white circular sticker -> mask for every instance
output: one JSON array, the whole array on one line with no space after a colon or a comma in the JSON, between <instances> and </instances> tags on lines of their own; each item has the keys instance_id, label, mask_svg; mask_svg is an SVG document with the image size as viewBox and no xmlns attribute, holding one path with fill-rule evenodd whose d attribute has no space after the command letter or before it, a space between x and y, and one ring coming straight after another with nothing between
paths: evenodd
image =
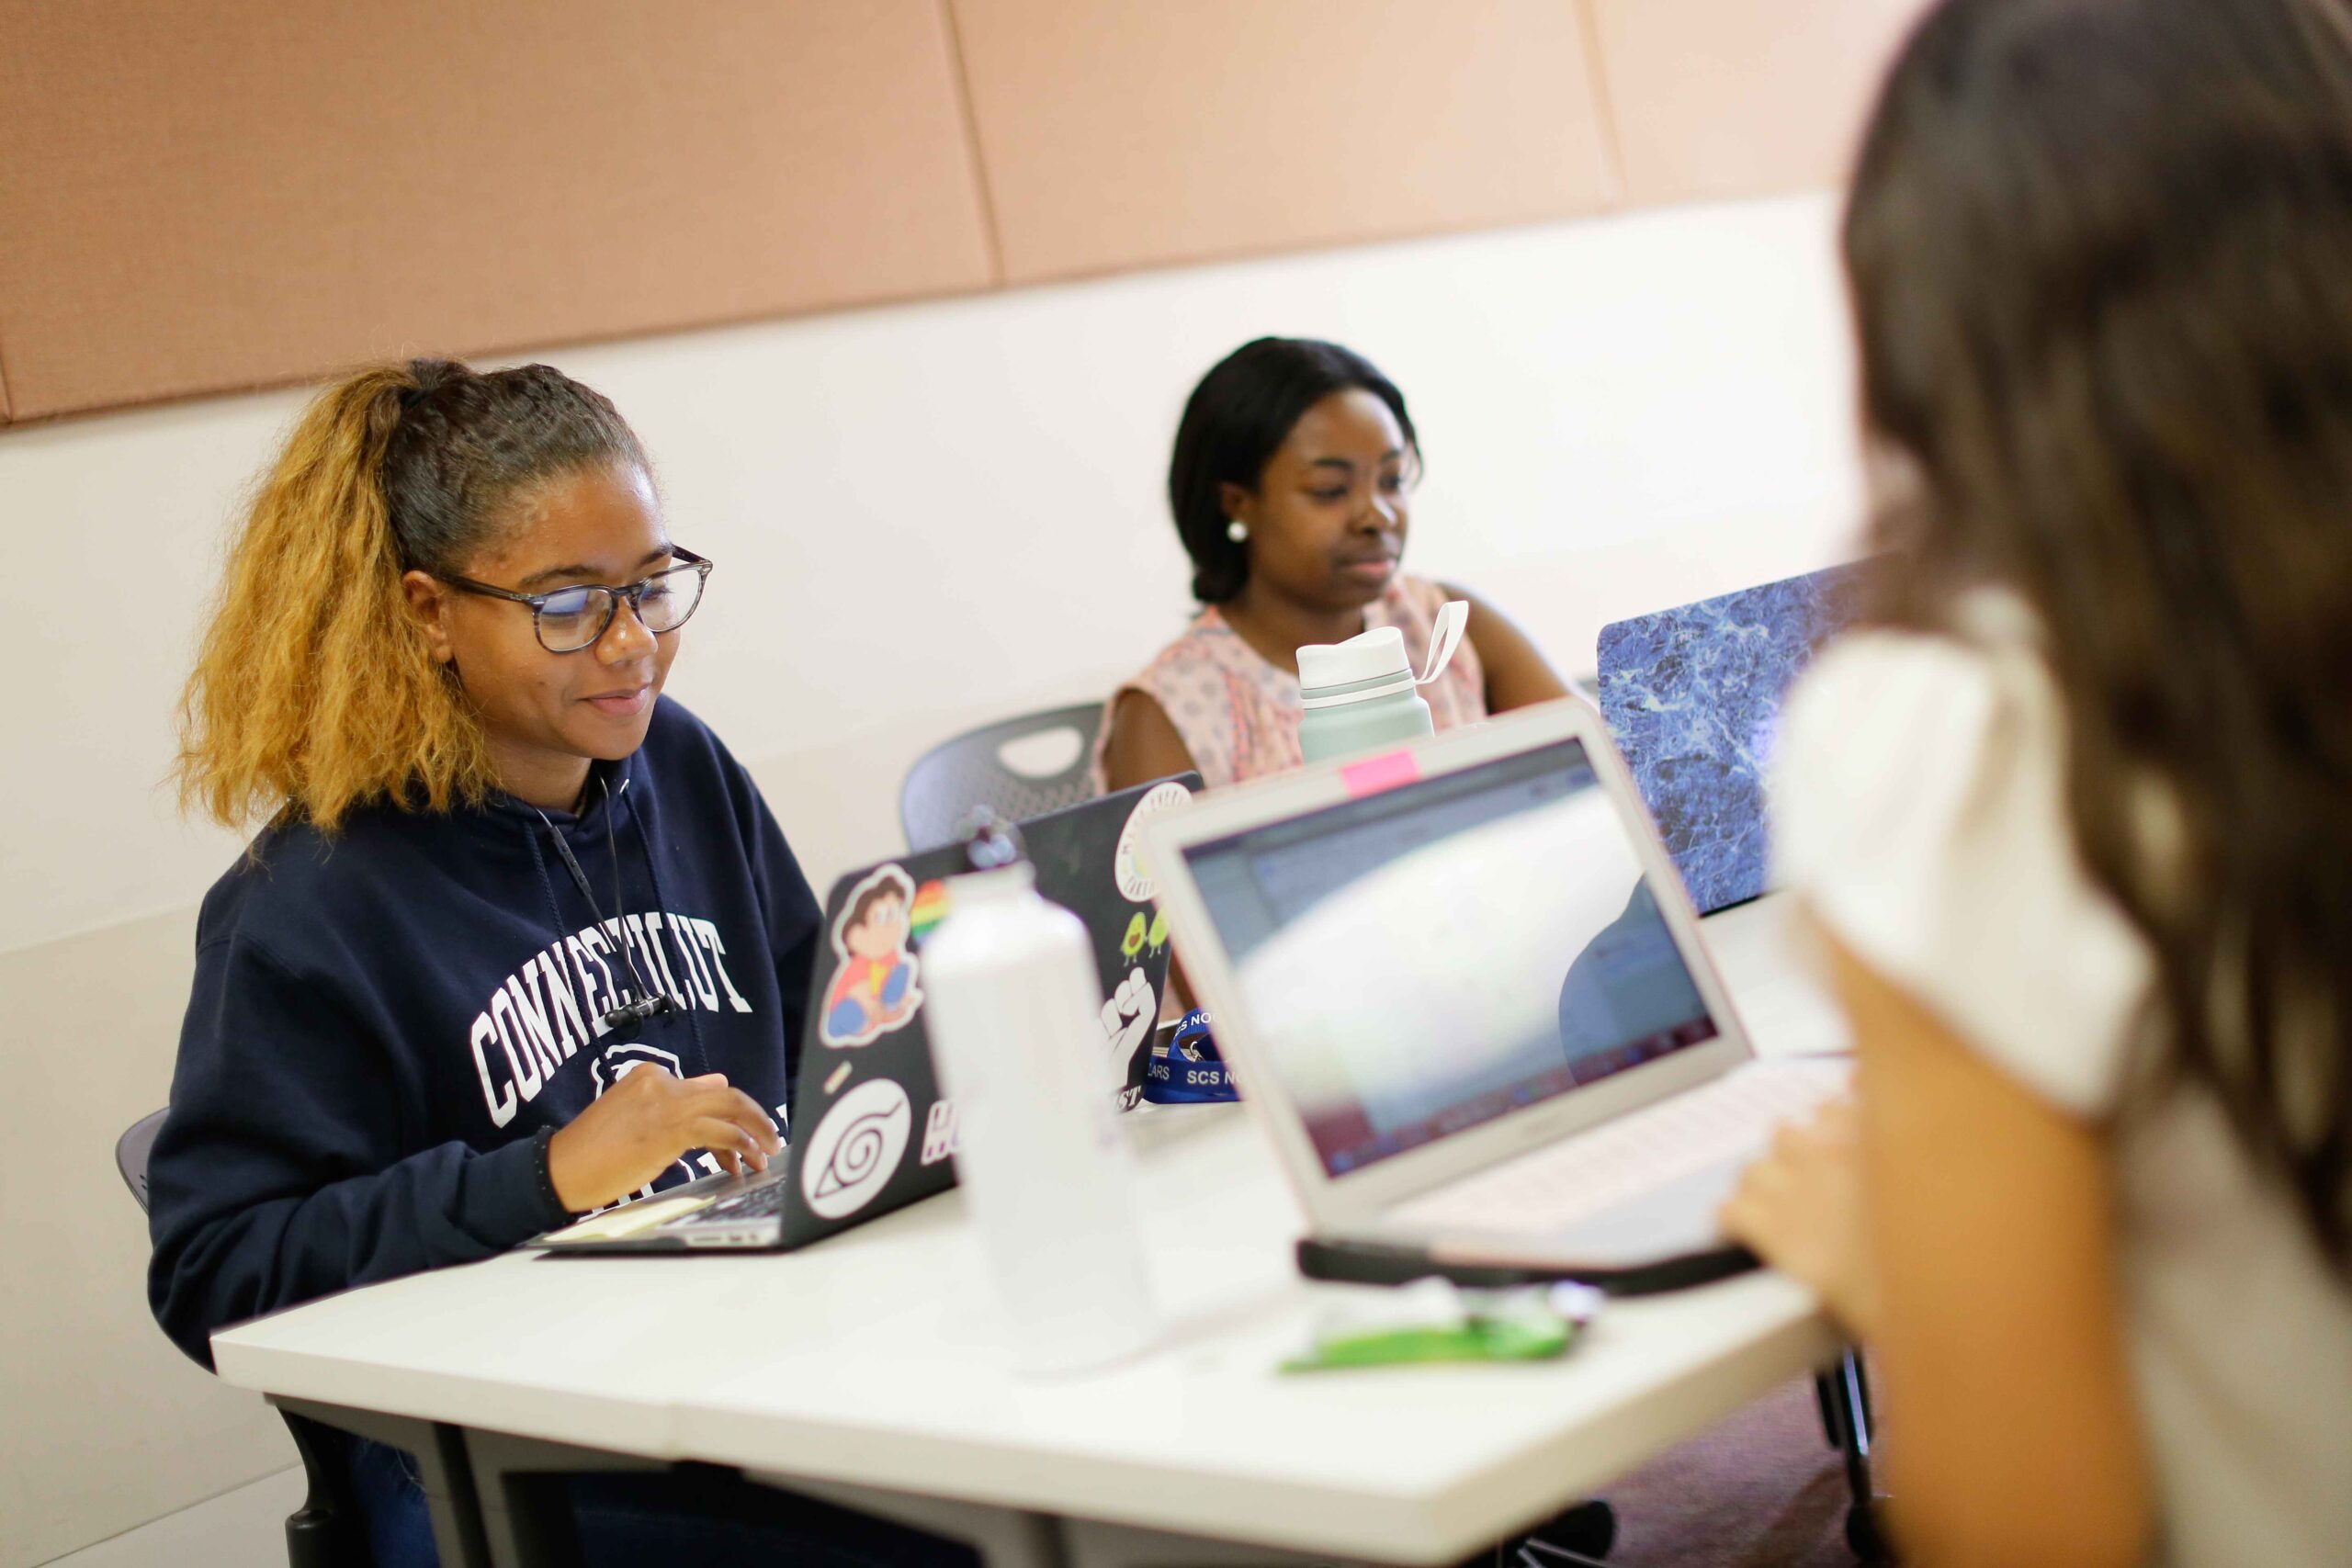
<instances>
[{"instance_id":1,"label":"white circular sticker","mask_svg":"<svg viewBox=\"0 0 2352 1568\"><path fill-rule=\"evenodd\" d=\"M906 1092L896 1081L876 1078L856 1086L829 1108L809 1134L800 1175L801 1189L811 1212L826 1219L840 1219L865 1207L882 1190L901 1163L911 1132L911 1108Z\"/></svg>"},{"instance_id":2,"label":"white circular sticker","mask_svg":"<svg viewBox=\"0 0 2352 1568\"><path fill-rule=\"evenodd\" d=\"M1146 902L1153 897L1157 882L1142 843L1143 825L1148 818L1189 805L1193 796L1187 786L1171 779L1153 786L1136 803L1122 830L1114 855L1114 877L1119 893L1131 902Z\"/></svg>"}]
</instances>

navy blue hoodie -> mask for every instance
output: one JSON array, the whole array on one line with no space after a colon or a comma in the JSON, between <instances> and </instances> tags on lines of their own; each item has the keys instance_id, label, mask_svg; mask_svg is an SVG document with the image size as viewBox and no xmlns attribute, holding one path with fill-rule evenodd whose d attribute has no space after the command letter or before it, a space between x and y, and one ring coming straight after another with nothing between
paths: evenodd
<instances>
[{"instance_id":1,"label":"navy blue hoodie","mask_svg":"<svg viewBox=\"0 0 2352 1568\"><path fill-rule=\"evenodd\" d=\"M663 698L637 754L594 769L582 814L546 812L586 874L596 907L582 897L538 811L511 797L446 815L379 807L355 812L333 839L302 823L277 825L207 895L198 925L197 968L166 1120L151 1156L151 1303L159 1322L186 1352L209 1367L213 1329L337 1290L492 1255L565 1219L539 1175L537 1134L565 1125L633 1063L652 1061L683 1077L721 1071L785 1124L821 916L802 873L746 772L697 718ZM607 1028L603 1017L634 983L628 958L674 1008L641 1024ZM681 1161L657 1186L703 1173ZM627 920L616 918L615 848Z\"/></svg>"}]
</instances>

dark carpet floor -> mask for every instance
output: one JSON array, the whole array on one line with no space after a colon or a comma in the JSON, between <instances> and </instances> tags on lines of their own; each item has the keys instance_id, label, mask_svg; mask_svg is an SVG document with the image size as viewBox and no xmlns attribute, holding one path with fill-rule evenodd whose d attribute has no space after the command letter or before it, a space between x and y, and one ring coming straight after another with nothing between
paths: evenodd
<instances>
[{"instance_id":1,"label":"dark carpet floor","mask_svg":"<svg viewBox=\"0 0 2352 1568\"><path fill-rule=\"evenodd\" d=\"M1608 1561L1629 1568L1854 1568L1843 1534L1848 1494L1840 1459L1826 1441L1811 1380L1790 1383L1702 1436L1674 1449L1608 1487L1603 1495L1616 1512L1619 1536Z\"/></svg>"}]
</instances>

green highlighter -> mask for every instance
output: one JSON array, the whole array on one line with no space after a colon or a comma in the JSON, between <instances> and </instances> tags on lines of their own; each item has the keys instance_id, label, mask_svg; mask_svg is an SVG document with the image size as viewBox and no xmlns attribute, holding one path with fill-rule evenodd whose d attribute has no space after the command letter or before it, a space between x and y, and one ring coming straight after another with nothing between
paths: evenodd
<instances>
[{"instance_id":1,"label":"green highlighter","mask_svg":"<svg viewBox=\"0 0 2352 1568\"><path fill-rule=\"evenodd\" d=\"M1293 1372L1439 1362L1534 1360L1560 1357L1598 1310L1600 1292L1581 1285L1538 1285L1498 1290L1468 1290L1434 1277L1396 1289L1347 1287L1347 1295L1335 1297L1316 1323L1306 1350L1280 1363L1280 1371Z\"/></svg>"}]
</instances>

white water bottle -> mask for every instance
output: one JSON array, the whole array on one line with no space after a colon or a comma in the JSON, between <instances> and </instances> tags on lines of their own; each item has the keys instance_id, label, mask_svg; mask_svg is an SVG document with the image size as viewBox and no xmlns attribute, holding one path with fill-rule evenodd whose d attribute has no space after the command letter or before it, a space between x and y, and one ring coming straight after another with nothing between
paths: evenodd
<instances>
[{"instance_id":1,"label":"white water bottle","mask_svg":"<svg viewBox=\"0 0 2352 1568\"><path fill-rule=\"evenodd\" d=\"M1136 1205L1132 1157L1115 1121L1099 1016L1102 999L1089 935L1077 917L1036 894L1032 866L999 854L996 868L949 880L947 918L921 952L929 1036L940 1087L956 1104L956 1168L1011 1333L1014 1362L1024 1372L1072 1372L1121 1359L1148 1344L1158 1329Z\"/></svg>"},{"instance_id":2,"label":"white water bottle","mask_svg":"<svg viewBox=\"0 0 2352 1568\"><path fill-rule=\"evenodd\" d=\"M1303 711L1298 734L1303 761L1310 763L1379 749L1402 747L1434 733L1432 715L1417 689L1433 682L1446 669L1465 631L1469 606L1465 600L1444 604L1432 625L1426 671L1416 678L1408 660L1401 632L1394 626L1376 627L1339 644L1300 646L1296 650Z\"/></svg>"}]
</instances>

